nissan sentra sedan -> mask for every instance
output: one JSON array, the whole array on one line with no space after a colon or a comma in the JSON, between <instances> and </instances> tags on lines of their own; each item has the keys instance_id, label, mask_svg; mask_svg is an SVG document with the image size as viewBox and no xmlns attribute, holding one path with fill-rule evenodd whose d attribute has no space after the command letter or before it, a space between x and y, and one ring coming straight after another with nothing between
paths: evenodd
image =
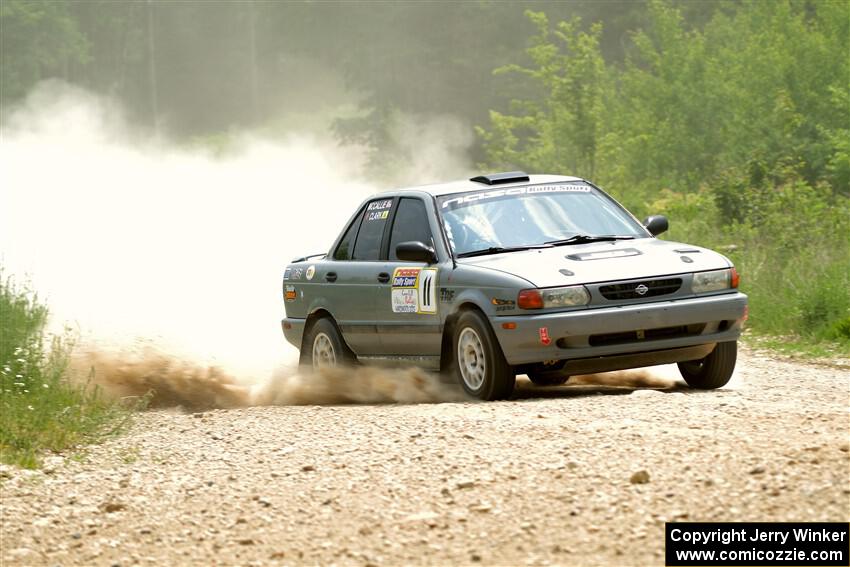
<instances>
[{"instance_id":1,"label":"nissan sentra sedan","mask_svg":"<svg viewBox=\"0 0 850 567\"><path fill-rule=\"evenodd\" d=\"M737 290L739 276L727 257L704 248L655 238L669 227L665 216L652 216L641 223L611 197L587 180L574 177L513 172L480 176L452 183L393 190L365 200L355 212L326 254L298 259L284 269L283 292L286 316L282 323L285 338L299 349L301 365L311 368L349 364L413 364L443 373L459 383L468 394L487 401L511 396L517 375L526 374L535 385L561 385L572 375L676 362L687 385L700 389L715 389L727 384L735 368L738 338L747 315L747 297Z\"/></svg>"}]
</instances>

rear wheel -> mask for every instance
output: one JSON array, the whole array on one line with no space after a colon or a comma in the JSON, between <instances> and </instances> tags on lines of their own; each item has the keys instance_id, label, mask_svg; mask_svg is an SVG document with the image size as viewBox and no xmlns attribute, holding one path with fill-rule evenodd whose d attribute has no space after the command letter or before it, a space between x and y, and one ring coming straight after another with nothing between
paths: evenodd
<instances>
[{"instance_id":1,"label":"rear wheel","mask_svg":"<svg viewBox=\"0 0 850 567\"><path fill-rule=\"evenodd\" d=\"M314 370L326 367L335 367L343 365L351 365L354 359L344 342L335 324L328 318L323 318L316 321L310 328L303 341L301 360L301 366Z\"/></svg>"},{"instance_id":2,"label":"rear wheel","mask_svg":"<svg viewBox=\"0 0 850 567\"><path fill-rule=\"evenodd\" d=\"M726 385L732 376L736 364L737 352L737 341L718 343L713 351L703 359L678 363L678 367L682 376L691 388L700 389L715 389Z\"/></svg>"},{"instance_id":3,"label":"rear wheel","mask_svg":"<svg viewBox=\"0 0 850 567\"><path fill-rule=\"evenodd\" d=\"M515 376L512 369L506 361L495 336L485 318L476 311L465 311L459 318L455 326L454 339L454 368L457 380L468 394L483 400L493 400L507 398L512 393L515 382Z\"/></svg>"}]
</instances>

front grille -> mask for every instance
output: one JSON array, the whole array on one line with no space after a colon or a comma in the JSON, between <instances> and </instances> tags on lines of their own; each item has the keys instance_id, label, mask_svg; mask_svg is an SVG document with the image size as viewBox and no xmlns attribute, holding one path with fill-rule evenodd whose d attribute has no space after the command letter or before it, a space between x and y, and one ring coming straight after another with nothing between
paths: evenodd
<instances>
[{"instance_id":1,"label":"front grille","mask_svg":"<svg viewBox=\"0 0 850 567\"><path fill-rule=\"evenodd\" d=\"M678 326L623 332L592 335L588 338L590 346L603 346L662 339L677 338L698 335L702 333L706 325L703 323L684 326Z\"/></svg>"},{"instance_id":2,"label":"front grille","mask_svg":"<svg viewBox=\"0 0 850 567\"><path fill-rule=\"evenodd\" d=\"M599 288L600 293L608 300L618 300L639 299L664 295L675 293L682 285L682 278L668 278L625 283L604 285ZM643 289L645 286L646 290L642 295L637 289Z\"/></svg>"}]
</instances>

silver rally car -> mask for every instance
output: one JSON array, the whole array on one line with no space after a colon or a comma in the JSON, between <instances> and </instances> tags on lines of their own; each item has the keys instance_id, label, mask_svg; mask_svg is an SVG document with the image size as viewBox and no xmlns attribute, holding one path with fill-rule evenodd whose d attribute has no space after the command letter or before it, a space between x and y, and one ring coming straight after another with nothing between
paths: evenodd
<instances>
[{"instance_id":1,"label":"silver rally car","mask_svg":"<svg viewBox=\"0 0 850 567\"><path fill-rule=\"evenodd\" d=\"M525 374L537 385L561 385L571 375L677 362L684 380L693 388L714 389L727 384L735 368L738 338L747 315L747 296L737 291L738 275L728 258L704 248L655 238L669 227L664 216L650 216L643 224L599 188L581 178L511 172L481 176L458 182L396 190L371 197L358 208L327 254L298 259L284 269L283 290L286 318L281 322L286 339L300 349L301 365L314 367L361 363L414 364L453 376L470 395L487 400L510 397L517 374Z\"/></svg>"}]
</instances>

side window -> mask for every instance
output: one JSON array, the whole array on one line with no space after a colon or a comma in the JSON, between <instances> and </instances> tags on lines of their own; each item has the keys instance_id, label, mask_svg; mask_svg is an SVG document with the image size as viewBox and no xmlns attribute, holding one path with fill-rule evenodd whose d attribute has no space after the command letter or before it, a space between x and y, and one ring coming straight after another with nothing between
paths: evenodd
<instances>
[{"instance_id":1,"label":"side window","mask_svg":"<svg viewBox=\"0 0 850 567\"><path fill-rule=\"evenodd\" d=\"M380 256L380 249L384 230L392 208L393 199L381 199L369 202L362 216L362 221L354 246L352 260L378 260Z\"/></svg>"},{"instance_id":2,"label":"side window","mask_svg":"<svg viewBox=\"0 0 850 567\"><path fill-rule=\"evenodd\" d=\"M409 241L420 241L429 246L433 246L431 232L424 202L419 199L411 198L402 198L399 203L392 229L390 241L389 260L397 260L396 247L399 243Z\"/></svg>"},{"instance_id":3,"label":"side window","mask_svg":"<svg viewBox=\"0 0 850 567\"><path fill-rule=\"evenodd\" d=\"M352 222L336 249L333 255L333 259L338 260L348 260L352 259L352 248L357 231L361 223L361 217L359 214Z\"/></svg>"}]
</instances>

